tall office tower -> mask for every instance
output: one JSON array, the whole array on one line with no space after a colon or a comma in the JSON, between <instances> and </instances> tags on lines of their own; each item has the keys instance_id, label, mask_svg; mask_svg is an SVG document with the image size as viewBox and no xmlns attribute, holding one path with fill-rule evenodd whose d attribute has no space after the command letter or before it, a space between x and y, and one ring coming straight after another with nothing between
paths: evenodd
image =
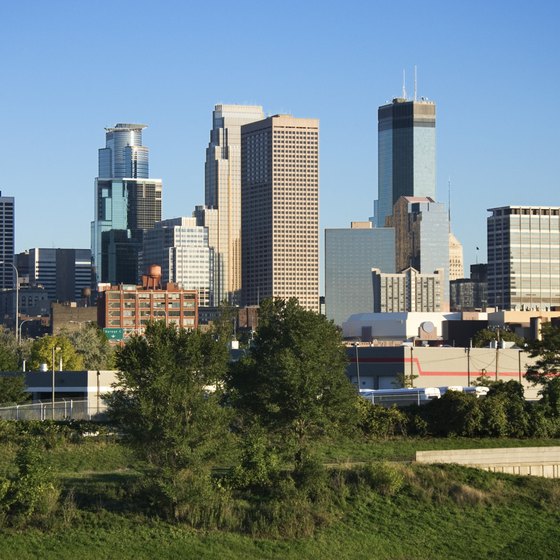
<instances>
[{"instance_id":1,"label":"tall office tower","mask_svg":"<svg viewBox=\"0 0 560 560\"><path fill-rule=\"evenodd\" d=\"M142 146L142 131L147 125L118 124L113 128L106 129L106 147L99 150L99 176L95 181L95 217L92 223L92 252L97 282L105 282L113 284L126 283L137 283L139 266L138 257L142 247L144 231L153 227L156 222L161 220L162 194L162 180L148 178L148 148Z\"/></svg>"},{"instance_id":2,"label":"tall office tower","mask_svg":"<svg viewBox=\"0 0 560 560\"><path fill-rule=\"evenodd\" d=\"M0 266L0 289L14 289L16 286L17 276L12 265L14 265L15 237L15 201L14 197L4 197L0 190L0 261L4 262Z\"/></svg>"},{"instance_id":3,"label":"tall office tower","mask_svg":"<svg viewBox=\"0 0 560 560\"><path fill-rule=\"evenodd\" d=\"M431 274L440 268L444 271L441 309L446 312L449 308L449 224L448 213L445 205L427 197L410 197L402 196L393 207L393 217L387 221L395 227L396 267L397 273L411 267L423 274Z\"/></svg>"},{"instance_id":4,"label":"tall office tower","mask_svg":"<svg viewBox=\"0 0 560 560\"><path fill-rule=\"evenodd\" d=\"M560 306L560 207L520 206L505 206L487 210L493 214L487 218L488 284L488 305L503 310L538 310L543 311Z\"/></svg>"},{"instance_id":5,"label":"tall office tower","mask_svg":"<svg viewBox=\"0 0 560 560\"><path fill-rule=\"evenodd\" d=\"M307 309L319 311L318 201L319 189L319 120L296 118L289 115L277 115L242 127L242 196L241 200L242 232L242 277L243 297L245 305L257 305L262 300L269 297L289 298L294 297Z\"/></svg>"},{"instance_id":6,"label":"tall office tower","mask_svg":"<svg viewBox=\"0 0 560 560\"><path fill-rule=\"evenodd\" d=\"M214 251L209 245L208 228L196 225L196 217L181 217L157 222L154 228L145 232L143 248L143 269L147 270L150 265L161 265L163 283L173 282L185 290L196 290L199 296L198 301L200 306L205 307L214 305L213 290Z\"/></svg>"},{"instance_id":7,"label":"tall office tower","mask_svg":"<svg viewBox=\"0 0 560 560\"><path fill-rule=\"evenodd\" d=\"M106 128L106 147L99 149L98 177L103 178L149 178L149 151L147 147L142 146L142 131L148 125L140 124L129 124L119 123L111 128Z\"/></svg>"},{"instance_id":8,"label":"tall office tower","mask_svg":"<svg viewBox=\"0 0 560 560\"><path fill-rule=\"evenodd\" d=\"M395 237L393 228L372 228L372 222L352 222L351 228L325 229L325 298L326 316L340 326L353 314L373 311L373 297L371 269L377 268L386 273L395 272Z\"/></svg>"},{"instance_id":9,"label":"tall office tower","mask_svg":"<svg viewBox=\"0 0 560 560\"><path fill-rule=\"evenodd\" d=\"M450 260L449 267L449 281L451 281L464 278L463 249L462 245L453 233L449 232L449 256Z\"/></svg>"},{"instance_id":10,"label":"tall office tower","mask_svg":"<svg viewBox=\"0 0 560 560\"><path fill-rule=\"evenodd\" d=\"M206 151L205 174L205 207L218 209L216 229L212 245L216 253L216 271L215 278L216 304L224 300L234 303L238 302L241 288L241 125L262 120L265 116L261 106L230 105L216 105L213 114L213 125L210 135L210 141Z\"/></svg>"},{"instance_id":11,"label":"tall office tower","mask_svg":"<svg viewBox=\"0 0 560 560\"><path fill-rule=\"evenodd\" d=\"M83 297L83 289L91 287L92 273L91 251L86 249L41 248L31 248L28 252L29 283L34 286L42 285L47 291L48 299L52 302L80 301Z\"/></svg>"},{"instance_id":12,"label":"tall office tower","mask_svg":"<svg viewBox=\"0 0 560 560\"><path fill-rule=\"evenodd\" d=\"M375 204L375 222L378 227L384 227L386 218L392 214L393 206L401 196L429 197L435 200L436 184L436 170L435 103L427 100L413 101L402 98L396 98L389 104L379 107L378 112L378 199Z\"/></svg>"}]
</instances>

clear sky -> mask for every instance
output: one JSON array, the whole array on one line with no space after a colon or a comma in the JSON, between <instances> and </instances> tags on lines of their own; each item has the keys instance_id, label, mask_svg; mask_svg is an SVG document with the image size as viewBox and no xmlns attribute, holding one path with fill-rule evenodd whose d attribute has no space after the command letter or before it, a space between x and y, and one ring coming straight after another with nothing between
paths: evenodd
<instances>
[{"instance_id":1,"label":"clear sky","mask_svg":"<svg viewBox=\"0 0 560 560\"><path fill-rule=\"evenodd\" d=\"M204 203L204 160L214 103L262 104L267 114L285 113L321 119L320 227L347 227L351 221L368 219L377 193L377 107L401 93L403 68L407 70L407 92L413 91L413 66L418 66L418 94L437 102L437 200L447 202L450 177L453 230L465 247L465 265L475 262L475 247L480 247L479 262L486 262L486 208L511 204L559 205L560 106L556 98L560 89L559 1L545 1L354 1L328 3L324 0L274 2L102 0L0 0L0 48L2 75L0 91L0 188L4 196L16 196L16 251L37 247L89 247L98 149L104 146L104 127L120 122L147 123L143 141L150 149L151 176L164 179L164 218L191 214L194 205Z\"/></svg>"}]
</instances>

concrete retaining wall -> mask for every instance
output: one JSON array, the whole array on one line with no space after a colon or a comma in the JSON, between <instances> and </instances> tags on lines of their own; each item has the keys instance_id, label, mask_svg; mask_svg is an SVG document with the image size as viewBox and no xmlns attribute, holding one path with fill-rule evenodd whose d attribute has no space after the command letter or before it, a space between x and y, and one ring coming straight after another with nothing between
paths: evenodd
<instances>
[{"instance_id":1,"label":"concrete retaining wall","mask_svg":"<svg viewBox=\"0 0 560 560\"><path fill-rule=\"evenodd\" d=\"M416 451L416 461L423 463L452 463L479 468L493 472L500 472L519 475L530 475L551 478L560 478L560 447L527 447L521 448L472 449L439 451Z\"/></svg>"}]
</instances>

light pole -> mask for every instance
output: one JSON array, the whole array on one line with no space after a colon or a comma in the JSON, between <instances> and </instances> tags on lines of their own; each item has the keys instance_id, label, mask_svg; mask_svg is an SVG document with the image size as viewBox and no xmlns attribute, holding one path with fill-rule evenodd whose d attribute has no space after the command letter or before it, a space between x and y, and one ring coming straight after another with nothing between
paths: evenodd
<instances>
[{"instance_id":1,"label":"light pole","mask_svg":"<svg viewBox=\"0 0 560 560\"><path fill-rule=\"evenodd\" d=\"M36 321L41 316L37 316L37 317L26 319L21 322L19 326L19 341L23 340L22 339L22 327L24 323Z\"/></svg>"},{"instance_id":2,"label":"light pole","mask_svg":"<svg viewBox=\"0 0 560 560\"><path fill-rule=\"evenodd\" d=\"M15 331L16 343L20 342L19 341L18 334L19 312L19 274L18 270L14 264L0 260L0 264L5 265L9 265L14 269L15 275L16 294L15 303Z\"/></svg>"},{"instance_id":3,"label":"light pole","mask_svg":"<svg viewBox=\"0 0 560 560\"><path fill-rule=\"evenodd\" d=\"M53 421L55 418L55 352L60 352L61 348L57 346L53 346L52 349L52 404L51 417Z\"/></svg>"},{"instance_id":4,"label":"light pole","mask_svg":"<svg viewBox=\"0 0 560 560\"><path fill-rule=\"evenodd\" d=\"M361 384L360 380L359 359L358 346L359 346L358 342L355 342L354 345L355 349L356 361L357 379L358 389L358 395L360 392Z\"/></svg>"}]
</instances>

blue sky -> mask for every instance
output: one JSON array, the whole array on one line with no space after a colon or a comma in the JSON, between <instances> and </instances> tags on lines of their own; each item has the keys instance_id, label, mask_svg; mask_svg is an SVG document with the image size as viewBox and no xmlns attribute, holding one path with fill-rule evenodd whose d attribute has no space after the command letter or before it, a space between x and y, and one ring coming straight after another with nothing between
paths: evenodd
<instances>
[{"instance_id":1,"label":"blue sky","mask_svg":"<svg viewBox=\"0 0 560 560\"><path fill-rule=\"evenodd\" d=\"M479 262L486 262L486 208L510 204L559 205L560 113L557 97L560 89L559 2L549 1L424 1L327 3L323 1L248 2L132 1L3 0L0 4L0 50L3 77L0 92L0 188L4 196L16 196L16 250L34 247L88 247L93 209L93 181L97 171L97 149L104 145L104 127L120 122L148 123L143 142L150 148L151 176L164 180L164 218L187 215L204 200L204 153L208 140L213 106L217 103L261 103L268 114L284 112L321 119L321 227L347 227L351 221L369 218L377 191L377 107L401 93L403 68L407 70L409 93L413 90L413 66L418 66L418 93L437 103L437 137L438 201L447 202L448 178L452 178L452 228L464 246L466 265L475 261L475 246L480 247Z\"/></svg>"}]
</instances>

